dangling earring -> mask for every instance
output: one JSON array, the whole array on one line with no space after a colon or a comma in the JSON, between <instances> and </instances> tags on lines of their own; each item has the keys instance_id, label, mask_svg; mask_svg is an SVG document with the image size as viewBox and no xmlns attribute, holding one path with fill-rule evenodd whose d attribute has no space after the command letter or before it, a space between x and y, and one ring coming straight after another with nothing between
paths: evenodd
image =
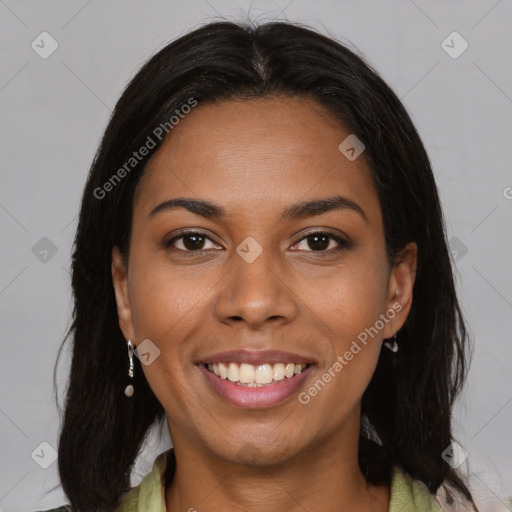
<instances>
[{"instance_id":1,"label":"dangling earring","mask_svg":"<svg viewBox=\"0 0 512 512\"><path fill-rule=\"evenodd\" d=\"M391 342L388 341L384 342L384 345L390 350L395 353L397 352L399 348L397 342L397 337L396 332L393 337L393 341Z\"/></svg>"},{"instance_id":2,"label":"dangling earring","mask_svg":"<svg viewBox=\"0 0 512 512\"><path fill-rule=\"evenodd\" d=\"M398 352L399 346L398 348L397 339L397 335L395 331L392 342L388 341L384 342L384 346L385 346L394 353ZM394 299L398 296L398 287L397 289L396 287Z\"/></svg>"},{"instance_id":3,"label":"dangling earring","mask_svg":"<svg viewBox=\"0 0 512 512\"><path fill-rule=\"evenodd\" d=\"M133 379L133 358L134 348L131 341L132 340L128 340L128 350L129 364L128 375L130 379ZM124 393L127 397L129 397L133 396L134 392L134 388L132 384L130 384L126 386Z\"/></svg>"}]
</instances>

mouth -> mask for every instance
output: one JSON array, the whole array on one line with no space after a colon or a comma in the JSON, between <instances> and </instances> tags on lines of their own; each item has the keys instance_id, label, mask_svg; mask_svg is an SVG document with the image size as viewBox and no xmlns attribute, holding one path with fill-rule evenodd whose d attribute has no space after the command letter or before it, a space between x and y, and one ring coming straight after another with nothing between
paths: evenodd
<instances>
[{"instance_id":1,"label":"mouth","mask_svg":"<svg viewBox=\"0 0 512 512\"><path fill-rule=\"evenodd\" d=\"M299 356L286 353L269 351L265 352L232 351L228 353L220 354L207 358L195 364L215 393L232 405L248 408L262 408L278 405L295 394L311 373L316 363Z\"/></svg>"}]
</instances>

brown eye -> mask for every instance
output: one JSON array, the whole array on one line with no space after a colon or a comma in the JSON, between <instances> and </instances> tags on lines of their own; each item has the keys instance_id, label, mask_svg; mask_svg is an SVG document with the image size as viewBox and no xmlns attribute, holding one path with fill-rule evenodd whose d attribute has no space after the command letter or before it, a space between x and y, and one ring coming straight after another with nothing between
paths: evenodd
<instances>
[{"instance_id":1,"label":"brown eye","mask_svg":"<svg viewBox=\"0 0 512 512\"><path fill-rule=\"evenodd\" d=\"M181 237L182 243L186 250L198 250L203 249L206 237L199 235L194 234L190 234Z\"/></svg>"},{"instance_id":2,"label":"brown eye","mask_svg":"<svg viewBox=\"0 0 512 512\"><path fill-rule=\"evenodd\" d=\"M322 234L314 234L316 235L311 235L306 238L309 248L316 251L318 250L322 251L327 249L330 244L331 239L327 236Z\"/></svg>"},{"instance_id":3,"label":"brown eye","mask_svg":"<svg viewBox=\"0 0 512 512\"><path fill-rule=\"evenodd\" d=\"M340 251L351 247L350 241L330 233L324 232L314 232L316 233L311 233L298 242L297 246L301 244L305 245L306 247L298 250L305 250L308 252L324 252L331 253Z\"/></svg>"},{"instance_id":4,"label":"brown eye","mask_svg":"<svg viewBox=\"0 0 512 512\"><path fill-rule=\"evenodd\" d=\"M193 252L206 250L212 248L204 246L210 241L213 245L217 245L211 239L201 232L187 232L179 235L164 243L165 247L174 249L185 252Z\"/></svg>"}]
</instances>

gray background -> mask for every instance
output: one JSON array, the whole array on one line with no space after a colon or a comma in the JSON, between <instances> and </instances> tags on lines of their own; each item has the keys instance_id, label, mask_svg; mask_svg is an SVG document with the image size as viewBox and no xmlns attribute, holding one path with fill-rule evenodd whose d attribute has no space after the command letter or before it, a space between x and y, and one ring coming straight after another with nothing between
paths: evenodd
<instances>
[{"instance_id":1,"label":"gray background","mask_svg":"<svg viewBox=\"0 0 512 512\"><path fill-rule=\"evenodd\" d=\"M282 0L226 1L26 1L0 0L0 57L1 159L0 228L2 233L0 279L1 336L0 385L0 510L11 512L48 508L64 502L60 491L44 495L58 481L55 461L46 470L39 466L52 462L50 446L57 447L58 416L52 393L52 371L58 347L70 322L71 303L69 265L77 212L86 174L113 106L127 82L145 60L171 40L204 23L221 18L266 20L279 18L300 21L356 46L403 100L428 149L437 178L457 267L462 304L475 338L475 355L467 387L455 412L458 440L467 450L472 489L485 510L507 510L506 504L512 495L512 386L510 330L512 326L512 231L510 227L512 208L511 142L512 138L512 0L450 1L404 0L386 1ZM155 455L169 445L165 431L161 441L155 432L136 466L134 484L150 469ZM440 44L455 30L470 44L458 58L452 58ZM45 60L30 46L34 39L45 52L51 48L49 39L38 37L45 30L58 42L58 49ZM58 371L62 390L68 366L66 354ZM462 49L460 41L447 39L452 52Z\"/></svg>"}]
</instances>

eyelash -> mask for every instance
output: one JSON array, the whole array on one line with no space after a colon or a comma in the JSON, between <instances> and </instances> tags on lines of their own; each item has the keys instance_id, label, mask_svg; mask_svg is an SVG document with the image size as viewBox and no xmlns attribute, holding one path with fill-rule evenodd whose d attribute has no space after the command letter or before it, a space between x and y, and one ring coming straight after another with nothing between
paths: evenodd
<instances>
[{"instance_id":1,"label":"eyelash","mask_svg":"<svg viewBox=\"0 0 512 512\"><path fill-rule=\"evenodd\" d=\"M317 257L322 257L325 255L331 255L334 253L338 253L344 250L349 249L353 246L353 242L332 233L324 231L314 231L309 233L294 244L296 245L303 241L308 239L309 237L323 235L339 244L335 249L316 251L311 250L306 252L316 253ZM188 236L198 235L203 237L214 243L214 241L204 233L200 231L185 231L167 241L164 241L163 246L167 249L173 249L181 252L188 257L192 257L198 254L203 254L209 249L188 250L178 249L171 247L175 242Z\"/></svg>"}]
</instances>

